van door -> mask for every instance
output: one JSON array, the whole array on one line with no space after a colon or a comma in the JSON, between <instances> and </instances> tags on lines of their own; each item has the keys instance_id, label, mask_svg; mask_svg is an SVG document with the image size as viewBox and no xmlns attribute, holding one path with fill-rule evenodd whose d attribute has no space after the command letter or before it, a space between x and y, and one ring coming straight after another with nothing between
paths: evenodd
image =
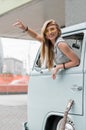
<instances>
[{"instance_id":1,"label":"van door","mask_svg":"<svg viewBox=\"0 0 86 130\"><path fill-rule=\"evenodd\" d=\"M63 113L67 104L69 100L70 99L74 100L74 104L71 110L70 109L70 113L75 114L77 114L82 115L83 113L83 70L84 52L85 44L83 38L84 40L84 33L80 32L79 33L67 34L65 36L63 35L64 38L67 42L74 50L80 58L80 65L76 67L71 68L69 69L61 70L58 72L55 80L54 81L51 77L52 69L50 72L47 68L45 69L41 69L41 67L37 65L38 61L38 59L34 67L34 69L31 75L30 81L29 84L29 101L31 100L31 110L33 106L34 108L34 104L32 102L35 102L37 106L38 108L39 106L39 110L43 111L46 113L52 111L57 112L61 112ZM34 94L34 98L33 96ZM41 107L40 105L41 103Z\"/></svg>"}]
</instances>

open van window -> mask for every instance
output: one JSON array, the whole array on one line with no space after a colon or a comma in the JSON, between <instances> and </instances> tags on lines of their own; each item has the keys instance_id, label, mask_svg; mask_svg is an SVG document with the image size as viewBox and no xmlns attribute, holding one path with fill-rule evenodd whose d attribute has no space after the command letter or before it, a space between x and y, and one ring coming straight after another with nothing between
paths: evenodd
<instances>
[{"instance_id":1,"label":"open van window","mask_svg":"<svg viewBox=\"0 0 86 130\"><path fill-rule=\"evenodd\" d=\"M80 33L76 34L64 36L63 37L66 42L74 51L78 56L80 58L81 58L81 54L83 39L84 33ZM47 68L45 65L44 68L42 64L41 66L40 53L40 49L39 49L36 60L35 61L34 68L38 71L43 69L47 69Z\"/></svg>"},{"instance_id":2,"label":"open van window","mask_svg":"<svg viewBox=\"0 0 86 130\"><path fill-rule=\"evenodd\" d=\"M38 59L38 55L40 46L40 42L36 41L31 41L31 43L29 49L29 53L28 58L29 56L28 60L29 64L29 70L31 73L32 69L33 71L34 65L36 65L36 60Z\"/></svg>"}]
</instances>

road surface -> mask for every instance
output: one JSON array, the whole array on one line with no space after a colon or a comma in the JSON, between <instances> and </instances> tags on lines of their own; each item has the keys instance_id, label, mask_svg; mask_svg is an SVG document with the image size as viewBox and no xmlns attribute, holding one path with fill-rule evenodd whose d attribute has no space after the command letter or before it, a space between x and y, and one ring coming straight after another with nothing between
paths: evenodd
<instances>
[{"instance_id":1,"label":"road surface","mask_svg":"<svg viewBox=\"0 0 86 130\"><path fill-rule=\"evenodd\" d=\"M27 121L27 94L22 94L24 95L18 94L20 95L0 95L0 130L23 130L23 122Z\"/></svg>"}]
</instances>

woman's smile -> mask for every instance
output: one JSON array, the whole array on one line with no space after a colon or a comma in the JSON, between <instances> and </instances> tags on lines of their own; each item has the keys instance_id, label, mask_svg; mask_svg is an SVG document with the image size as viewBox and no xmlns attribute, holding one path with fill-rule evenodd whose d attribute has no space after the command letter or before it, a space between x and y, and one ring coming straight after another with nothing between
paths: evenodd
<instances>
[{"instance_id":1,"label":"woman's smile","mask_svg":"<svg viewBox=\"0 0 86 130\"><path fill-rule=\"evenodd\" d=\"M58 34L58 33L57 29L55 25L52 25L48 26L45 32L47 39L51 40L51 41L56 39L56 38Z\"/></svg>"}]
</instances>

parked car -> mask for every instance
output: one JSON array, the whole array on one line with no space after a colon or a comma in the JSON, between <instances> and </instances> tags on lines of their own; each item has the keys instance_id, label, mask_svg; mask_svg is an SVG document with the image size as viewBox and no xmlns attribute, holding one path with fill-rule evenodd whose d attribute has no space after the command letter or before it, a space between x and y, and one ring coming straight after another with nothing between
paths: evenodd
<instances>
[{"instance_id":1,"label":"parked car","mask_svg":"<svg viewBox=\"0 0 86 130\"><path fill-rule=\"evenodd\" d=\"M56 76L56 78L54 81L51 77L51 71L50 71L46 68L41 68L39 59L40 55L40 49L38 50L30 76L29 84L28 97L28 109L27 107L28 115L28 119L26 123L25 121L24 129L27 130L85 130L86 128L86 23L81 23L79 24L70 26L62 29L62 36L80 58L80 65L78 66L63 70L63 69L58 72ZM65 126L65 128L61 127Z\"/></svg>"}]
</instances>

